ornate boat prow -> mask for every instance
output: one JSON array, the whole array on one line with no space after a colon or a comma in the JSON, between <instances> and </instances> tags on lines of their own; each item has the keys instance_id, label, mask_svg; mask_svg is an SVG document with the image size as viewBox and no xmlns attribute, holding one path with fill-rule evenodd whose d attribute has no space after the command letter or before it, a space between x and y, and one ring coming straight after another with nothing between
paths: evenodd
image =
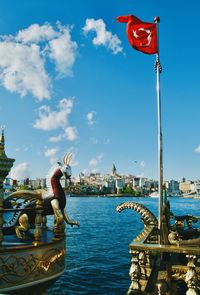
<instances>
[{"instance_id":1,"label":"ornate boat prow","mask_svg":"<svg viewBox=\"0 0 200 295\"><path fill-rule=\"evenodd\" d=\"M148 239L154 239L155 241L155 236L158 231L158 222L156 218L152 212L143 205L135 202L126 202L117 206L116 211L120 213L121 212L126 209L130 209L135 211L139 214L141 215L141 220L143 221L144 225L144 227L142 231L135 237L134 242L139 243L146 241Z\"/></svg>"},{"instance_id":2,"label":"ornate boat prow","mask_svg":"<svg viewBox=\"0 0 200 295\"><path fill-rule=\"evenodd\" d=\"M65 204L65 199L61 202L59 198L64 198L64 194L58 181L61 178L51 179L54 184L54 188L58 193L58 202L50 202L57 197L55 196L49 200L43 198L44 191L40 190L33 191L25 190L17 191L8 196L6 200L3 199L3 181L8 174L13 164L14 160L6 156L4 146L4 134L2 130L2 135L0 141L0 294L16 294L16 292L42 284L47 286L65 271L66 249L66 242L64 221L72 225L78 225L77 221L71 221L64 210ZM53 214L55 221L52 227L47 226L47 215ZM13 212L13 217L4 224L3 214L8 212ZM60 176L61 172L59 167L55 173ZM66 171L63 163L62 170L64 174ZM54 174L50 175L53 178Z\"/></svg>"},{"instance_id":3,"label":"ornate boat prow","mask_svg":"<svg viewBox=\"0 0 200 295\"><path fill-rule=\"evenodd\" d=\"M121 212L126 209L131 209L140 214L145 227L133 240L129 246L130 252L132 257L130 270L129 274L131 278L131 284L127 294L143 294L147 295L157 294L180 295L195 295L199 294L200 270L200 228L193 228L193 223L198 221L200 217L191 215L175 216L169 211L169 203L164 209L163 216L165 216L166 220L163 224L162 230L166 233L166 241L160 245L160 232L158 228L158 221L152 212L143 205L135 202L126 202L117 206L116 211ZM170 217L174 222L170 221Z\"/></svg>"}]
</instances>

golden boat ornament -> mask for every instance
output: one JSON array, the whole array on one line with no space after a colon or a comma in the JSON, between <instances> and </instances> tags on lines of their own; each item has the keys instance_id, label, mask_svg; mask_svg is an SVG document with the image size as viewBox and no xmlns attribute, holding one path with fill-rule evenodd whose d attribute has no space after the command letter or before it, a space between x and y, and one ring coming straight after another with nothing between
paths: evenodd
<instances>
[{"instance_id":1,"label":"golden boat ornament","mask_svg":"<svg viewBox=\"0 0 200 295\"><path fill-rule=\"evenodd\" d=\"M23 291L27 288L31 288L40 284L44 284L48 285L65 272L66 248L65 226L64 221L71 225L78 225L78 222L70 220L65 210L65 199L60 199L65 197L59 181L61 174L65 175L69 178L71 175L70 165L71 155L66 155L63 160L63 164L59 163L50 176L50 182L54 185L50 189L48 198L43 198L44 191L17 191L11 194L4 200L3 182L14 163L14 159L6 157L5 150L4 130L2 130L0 142L0 294L14 293ZM51 229L47 224L47 216L50 214L54 215L54 224ZM12 213L13 217L5 223L3 219L3 214L8 212Z\"/></svg>"}]
</instances>

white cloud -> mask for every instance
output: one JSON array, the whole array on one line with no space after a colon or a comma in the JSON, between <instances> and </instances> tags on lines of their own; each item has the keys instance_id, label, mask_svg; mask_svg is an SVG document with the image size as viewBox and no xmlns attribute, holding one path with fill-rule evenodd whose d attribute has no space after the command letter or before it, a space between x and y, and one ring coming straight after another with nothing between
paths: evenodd
<instances>
[{"instance_id":1,"label":"white cloud","mask_svg":"<svg viewBox=\"0 0 200 295\"><path fill-rule=\"evenodd\" d=\"M92 112L87 113L86 118L87 116L87 122L89 126L91 126L95 123L94 118L96 116L96 112L94 111L90 111Z\"/></svg>"},{"instance_id":2,"label":"white cloud","mask_svg":"<svg viewBox=\"0 0 200 295\"><path fill-rule=\"evenodd\" d=\"M16 37L16 41L22 42L25 43L38 43L41 41L45 41L50 40L58 36L58 32L55 31L50 24L47 23L43 25L34 24L30 25L27 29L21 30L17 33Z\"/></svg>"},{"instance_id":3,"label":"white cloud","mask_svg":"<svg viewBox=\"0 0 200 295\"><path fill-rule=\"evenodd\" d=\"M200 144L194 151L198 153L200 153Z\"/></svg>"},{"instance_id":4,"label":"white cloud","mask_svg":"<svg viewBox=\"0 0 200 295\"><path fill-rule=\"evenodd\" d=\"M56 69L60 75L72 76L72 67L75 62L75 61L77 54L77 47L78 49L77 43L71 40L70 29L67 27L62 27L62 34L58 37L54 39L49 42L49 51L50 51L49 55L51 59L55 62L56 68Z\"/></svg>"},{"instance_id":5,"label":"white cloud","mask_svg":"<svg viewBox=\"0 0 200 295\"><path fill-rule=\"evenodd\" d=\"M16 37L16 40L27 44L31 43L35 43L44 42L45 46L43 45L44 49L43 54L48 57L55 62L56 69L60 76L72 76L73 72L72 71L72 66L74 65L77 55L77 51L78 47L77 42L71 40L71 30L69 26L62 26L58 21L57 23L56 31L49 23L40 26L37 24L32 25L26 29L19 31Z\"/></svg>"},{"instance_id":6,"label":"white cloud","mask_svg":"<svg viewBox=\"0 0 200 295\"><path fill-rule=\"evenodd\" d=\"M55 148L46 149L44 153L45 157L48 159L51 164L57 163L56 162L58 159L57 155L58 149L57 147Z\"/></svg>"},{"instance_id":7,"label":"white cloud","mask_svg":"<svg viewBox=\"0 0 200 295\"><path fill-rule=\"evenodd\" d=\"M55 143L61 141L63 138L63 134L60 134L56 136L51 136L49 139L50 142L54 142Z\"/></svg>"},{"instance_id":8,"label":"white cloud","mask_svg":"<svg viewBox=\"0 0 200 295\"><path fill-rule=\"evenodd\" d=\"M55 130L59 128L65 128L68 122L68 116L71 112L73 107L73 99L71 98L63 98L59 103L57 109L58 107L58 111L53 111L49 106L45 105L41 106L39 109L39 118L35 121L34 128L40 129L46 131Z\"/></svg>"},{"instance_id":9,"label":"white cloud","mask_svg":"<svg viewBox=\"0 0 200 295\"><path fill-rule=\"evenodd\" d=\"M77 139L77 128L72 126L70 126L65 129L65 134L66 138L70 141L73 141Z\"/></svg>"},{"instance_id":10,"label":"white cloud","mask_svg":"<svg viewBox=\"0 0 200 295\"><path fill-rule=\"evenodd\" d=\"M11 169L10 176L12 179L21 180L29 177L30 176L29 165L27 162L22 162L24 163L21 163Z\"/></svg>"},{"instance_id":11,"label":"white cloud","mask_svg":"<svg viewBox=\"0 0 200 295\"><path fill-rule=\"evenodd\" d=\"M96 32L96 36L92 41L94 45L99 46L101 45L112 51L115 55L123 51L123 48L121 46L121 41L116 34L112 34L111 32L106 30L106 26L103 20L101 19L96 20L94 19L86 19L86 22L84 27L83 28L83 32L86 34L91 31L95 31Z\"/></svg>"},{"instance_id":12,"label":"white cloud","mask_svg":"<svg viewBox=\"0 0 200 295\"><path fill-rule=\"evenodd\" d=\"M44 68L44 61L40 55L40 48L36 45L32 44L30 47L24 44L19 44L11 42L0 42L0 79L1 83L5 88L11 92L18 92L21 96L25 96L28 92L33 94L39 101L45 98L50 98L50 79Z\"/></svg>"},{"instance_id":13,"label":"white cloud","mask_svg":"<svg viewBox=\"0 0 200 295\"><path fill-rule=\"evenodd\" d=\"M51 136L49 139L50 142L58 142L62 140L66 140L73 141L77 139L78 137L78 131L76 127L74 126L70 126L69 123L69 116L72 111L74 102L72 98L63 98L59 103L57 107L57 110L53 110L49 107L51 106L44 105L39 108L39 116L36 120L34 124L34 128L40 129L44 131L50 131L60 129L62 130L62 133L58 134L59 135Z\"/></svg>"},{"instance_id":14,"label":"white cloud","mask_svg":"<svg viewBox=\"0 0 200 295\"><path fill-rule=\"evenodd\" d=\"M93 158L89 161L89 166L91 167L95 167L101 163L103 156L103 154L99 154L97 157Z\"/></svg>"},{"instance_id":15,"label":"white cloud","mask_svg":"<svg viewBox=\"0 0 200 295\"><path fill-rule=\"evenodd\" d=\"M141 161L140 164L141 167L144 168L146 164L145 165L145 161Z\"/></svg>"},{"instance_id":16,"label":"white cloud","mask_svg":"<svg viewBox=\"0 0 200 295\"><path fill-rule=\"evenodd\" d=\"M68 76L72 76L73 74L72 68L75 62L77 55L77 50L78 46L76 42L71 40L71 29L67 26L62 26L59 22L54 29L49 23L43 25L33 24L27 28L19 31L16 35L8 35L0 36L0 82L8 91L17 93L24 96L30 93L39 100L49 99L51 95L52 82L45 68L45 65L48 60L54 62L57 73L61 77Z\"/></svg>"},{"instance_id":17,"label":"white cloud","mask_svg":"<svg viewBox=\"0 0 200 295\"><path fill-rule=\"evenodd\" d=\"M73 141L77 139L78 137L77 133L77 128L73 126L70 126L65 128L63 133L56 136L53 136L49 138L49 141L52 142L58 142L62 140L66 139L70 141Z\"/></svg>"}]
</instances>

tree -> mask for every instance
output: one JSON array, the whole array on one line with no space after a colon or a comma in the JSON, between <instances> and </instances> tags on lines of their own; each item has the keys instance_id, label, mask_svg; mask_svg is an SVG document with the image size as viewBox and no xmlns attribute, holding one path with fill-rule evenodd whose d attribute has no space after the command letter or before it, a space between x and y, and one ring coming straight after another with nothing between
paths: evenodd
<instances>
[{"instance_id":1,"label":"tree","mask_svg":"<svg viewBox=\"0 0 200 295\"><path fill-rule=\"evenodd\" d=\"M134 195L134 191L132 187L126 186L123 191L123 193L132 195L133 193Z\"/></svg>"}]
</instances>

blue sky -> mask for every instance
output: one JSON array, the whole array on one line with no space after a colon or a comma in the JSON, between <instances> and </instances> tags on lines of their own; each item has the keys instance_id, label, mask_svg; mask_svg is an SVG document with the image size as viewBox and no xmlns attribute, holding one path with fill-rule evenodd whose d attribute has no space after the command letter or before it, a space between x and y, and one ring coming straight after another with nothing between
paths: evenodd
<instances>
[{"instance_id":1,"label":"blue sky","mask_svg":"<svg viewBox=\"0 0 200 295\"><path fill-rule=\"evenodd\" d=\"M73 152L73 175L78 175L81 171L86 173L95 172L109 173L114 162L119 173L141 175L151 178L157 178L157 113L156 90L154 67L155 56L143 54L131 48L127 41L125 31L126 25L115 22L117 16L132 14L145 21L152 22L155 16L160 16L159 37L160 57L163 69L161 76L162 119L164 148L164 180L180 179L184 176L188 179L200 179L200 137L199 133L200 119L200 77L199 73L200 63L199 50L200 44L199 1L134 1L104 0L100 1L88 0L83 1L71 0L44 0L24 1L8 0L0 2L0 124L5 126L7 155L16 159L12 175L18 178L28 176L32 178L45 176L51 165L68 151Z\"/></svg>"}]
</instances>

